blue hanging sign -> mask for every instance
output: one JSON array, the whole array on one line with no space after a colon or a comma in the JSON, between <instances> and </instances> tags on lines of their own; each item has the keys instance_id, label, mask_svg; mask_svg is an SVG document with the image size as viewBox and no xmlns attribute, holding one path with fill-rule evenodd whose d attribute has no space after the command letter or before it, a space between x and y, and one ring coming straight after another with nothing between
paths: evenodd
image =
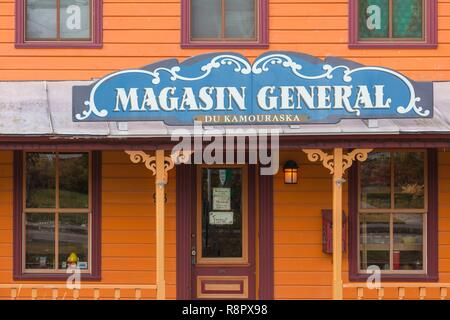
<instances>
[{"instance_id":1,"label":"blue hanging sign","mask_svg":"<svg viewBox=\"0 0 450 320\"><path fill-rule=\"evenodd\" d=\"M208 124L287 124L336 123L343 119L428 118L433 117L433 84L429 82L415 82L395 71L380 67L363 66L350 61L336 58L321 59L302 54L286 52L268 52L257 58L252 64L240 54L228 53L219 53L197 56L180 63L176 60L167 60L137 69L124 70L109 75L88 86L73 86L73 121L163 121L168 125L192 125L196 120Z\"/></svg>"}]
</instances>

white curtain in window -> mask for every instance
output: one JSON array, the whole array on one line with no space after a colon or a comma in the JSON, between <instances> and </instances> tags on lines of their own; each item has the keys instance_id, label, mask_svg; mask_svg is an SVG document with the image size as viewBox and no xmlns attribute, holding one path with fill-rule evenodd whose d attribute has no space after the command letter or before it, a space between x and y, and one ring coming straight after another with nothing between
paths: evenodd
<instances>
[{"instance_id":1,"label":"white curtain in window","mask_svg":"<svg viewBox=\"0 0 450 320\"><path fill-rule=\"evenodd\" d=\"M221 36L222 14L221 7L221 0L191 0L191 34L192 38L203 39L216 39Z\"/></svg>"},{"instance_id":2,"label":"white curtain in window","mask_svg":"<svg viewBox=\"0 0 450 320\"><path fill-rule=\"evenodd\" d=\"M225 38L241 38L246 39L255 37L255 0L225 0L225 14L226 18L225 33Z\"/></svg>"}]
</instances>

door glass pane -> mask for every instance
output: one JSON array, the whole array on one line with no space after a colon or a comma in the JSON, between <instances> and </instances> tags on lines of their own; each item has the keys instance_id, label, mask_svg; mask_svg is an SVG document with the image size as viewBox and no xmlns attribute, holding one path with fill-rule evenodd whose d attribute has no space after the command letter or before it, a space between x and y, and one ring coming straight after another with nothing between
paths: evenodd
<instances>
[{"instance_id":1,"label":"door glass pane","mask_svg":"<svg viewBox=\"0 0 450 320\"><path fill-rule=\"evenodd\" d=\"M390 218L389 214L360 214L360 259L361 263L360 266L361 270L366 270L369 266L376 265L382 270L390 270Z\"/></svg>"},{"instance_id":2,"label":"door glass pane","mask_svg":"<svg viewBox=\"0 0 450 320\"><path fill-rule=\"evenodd\" d=\"M59 195L60 199L60 208L88 208L89 200L89 158L88 153L64 153L59 155L59 163L60 191Z\"/></svg>"},{"instance_id":3,"label":"door glass pane","mask_svg":"<svg viewBox=\"0 0 450 320\"><path fill-rule=\"evenodd\" d=\"M57 20L56 16L57 0L26 0L26 37L28 40L37 39L37 40L44 39L48 39L52 40L56 39L57 35Z\"/></svg>"},{"instance_id":4,"label":"door glass pane","mask_svg":"<svg viewBox=\"0 0 450 320\"><path fill-rule=\"evenodd\" d=\"M225 0L225 37L228 38L251 39L255 38L255 15L256 13L255 0Z\"/></svg>"},{"instance_id":5,"label":"door glass pane","mask_svg":"<svg viewBox=\"0 0 450 320\"><path fill-rule=\"evenodd\" d=\"M55 208L55 195L56 155L53 153L26 153L26 208Z\"/></svg>"},{"instance_id":6,"label":"door glass pane","mask_svg":"<svg viewBox=\"0 0 450 320\"><path fill-rule=\"evenodd\" d=\"M390 208L391 204L391 157L389 152L375 152L370 154L368 160L362 163L360 172L361 176L360 180L361 182L361 208L365 209L376 208Z\"/></svg>"},{"instance_id":7,"label":"door glass pane","mask_svg":"<svg viewBox=\"0 0 450 320\"><path fill-rule=\"evenodd\" d=\"M423 34L423 0L393 0L393 38L422 38Z\"/></svg>"},{"instance_id":8,"label":"door glass pane","mask_svg":"<svg viewBox=\"0 0 450 320\"><path fill-rule=\"evenodd\" d=\"M394 241L393 264L393 270L423 270L423 214L394 214Z\"/></svg>"},{"instance_id":9,"label":"door glass pane","mask_svg":"<svg viewBox=\"0 0 450 320\"><path fill-rule=\"evenodd\" d=\"M30 213L26 215L25 227L26 239L26 246L25 251L26 255L25 262L27 269L53 269L55 265L55 230L54 213Z\"/></svg>"},{"instance_id":10,"label":"door glass pane","mask_svg":"<svg viewBox=\"0 0 450 320\"><path fill-rule=\"evenodd\" d=\"M88 263L88 213L77 213L71 214L69 213L59 214L59 268L63 269L67 268L67 262L69 257L74 253L78 259L78 266L82 269L88 269Z\"/></svg>"},{"instance_id":11,"label":"door glass pane","mask_svg":"<svg viewBox=\"0 0 450 320\"><path fill-rule=\"evenodd\" d=\"M359 0L359 39L376 38L389 38L389 0Z\"/></svg>"},{"instance_id":12,"label":"door glass pane","mask_svg":"<svg viewBox=\"0 0 450 320\"><path fill-rule=\"evenodd\" d=\"M203 257L214 258L241 257L243 253L242 244L243 231L242 220L243 209L242 206L242 184L243 180L241 168L225 168L223 169L202 169L202 236L202 249Z\"/></svg>"},{"instance_id":13,"label":"door glass pane","mask_svg":"<svg viewBox=\"0 0 450 320\"><path fill-rule=\"evenodd\" d=\"M205 38L216 39L221 37L222 13L222 7L221 0L191 0L191 35L192 39L200 39Z\"/></svg>"},{"instance_id":14,"label":"door glass pane","mask_svg":"<svg viewBox=\"0 0 450 320\"><path fill-rule=\"evenodd\" d=\"M394 170L395 188L394 190L395 208L404 208L408 209L425 208L425 196L424 198L425 188L424 170L425 162L425 156L424 152L396 152L394 155Z\"/></svg>"},{"instance_id":15,"label":"door glass pane","mask_svg":"<svg viewBox=\"0 0 450 320\"><path fill-rule=\"evenodd\" d=\"M60 5L60 30L62 39L81 39L85 40L90 38L91 30L90 32L91 24L91 7L90 0L61 0Z\"/></svg>"}]
</instances>

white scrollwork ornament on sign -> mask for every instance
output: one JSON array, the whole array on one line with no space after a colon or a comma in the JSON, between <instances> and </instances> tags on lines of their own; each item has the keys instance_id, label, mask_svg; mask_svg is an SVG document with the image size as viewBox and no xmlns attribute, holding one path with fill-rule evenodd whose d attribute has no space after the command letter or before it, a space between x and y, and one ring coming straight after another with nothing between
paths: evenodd
<instances>
[{"instance_id":1,"label":"white scrollwork ornament on sign","mask_svg":"<svg viewBox=\"0 0 450 320\"><path fill-rule=\"evenodd\" d=\"M159 120L171 125L192 125L195 119L218 115L223 116L224 110L230 116L254 117L258 115L272 115L276 112L290 119L294 116L302 116L293 122L304 123L337 123L340 119L423 118L432 116L433 90L432 83L416 83L396 71L381 67L371 66L363 66L340 59L332 58L323 61L314 57L294 53L274 52L257 57L252 65L243 55L229 53L229 54L206 55L193 58L181 63L170 61L162 62L139 69L130 69L113 73L88 86L74 86L74 121L142 121ZM293 124L291 120L276 120L277 123ZM271 102L270 107L264 106L266 100ZM287 91L279 92L291 88L297 93Z\"/></svg>"}]
</instances>

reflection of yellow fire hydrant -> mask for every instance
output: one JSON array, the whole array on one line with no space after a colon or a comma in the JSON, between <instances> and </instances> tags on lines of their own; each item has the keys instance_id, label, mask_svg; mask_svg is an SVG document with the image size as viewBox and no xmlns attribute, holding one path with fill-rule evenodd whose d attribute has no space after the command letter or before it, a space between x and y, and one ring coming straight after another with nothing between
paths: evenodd
<instances>
[{"instance_id":1,"label":"reflection of yellow fire hydrant","mask_svg":"<svg viewBox=\"0 0 450 320\"><path fill-rule=\"evenodd\" d=\"M76 253L72 252L67 259L67 268L71 268L69 267L75 268L77 265L79 259Z\"/></svg>"}]
</instances>

